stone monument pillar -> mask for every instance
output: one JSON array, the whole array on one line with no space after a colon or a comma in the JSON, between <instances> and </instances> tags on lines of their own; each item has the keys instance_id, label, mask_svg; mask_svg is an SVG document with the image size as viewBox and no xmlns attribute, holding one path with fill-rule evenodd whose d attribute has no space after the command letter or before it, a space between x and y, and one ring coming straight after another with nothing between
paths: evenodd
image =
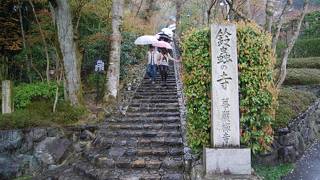
<instances>
[{"instance_id":1,"label":"stone monument pillar","mask_svg":"<svg viewBox=\"0 0 320 180\"><path fill-rule=\"evenodd\" d=\"M7 80L3 81L2 82L2 113L4 114L8 113L12 113L13 111L13 107L12 103L13 105L12 98L12 88L11 81Z\"/></svg>"},{"instance_id":2,"label":"stone monument pillar","mask_svg":"<svg viewBox=\"0 0 320 180\"><path fill-rule=\"evenodd\" d=\"M240 132L239 123L240 125L239 112L238 68L237 55L236 28L235 24L213 24L211 27L212 76L212 84L211 125L211 144L214 148L204 148L204 163L206 174L251 174L251 153L250 149L240 149Z\"/></svg>"}]
</instances>

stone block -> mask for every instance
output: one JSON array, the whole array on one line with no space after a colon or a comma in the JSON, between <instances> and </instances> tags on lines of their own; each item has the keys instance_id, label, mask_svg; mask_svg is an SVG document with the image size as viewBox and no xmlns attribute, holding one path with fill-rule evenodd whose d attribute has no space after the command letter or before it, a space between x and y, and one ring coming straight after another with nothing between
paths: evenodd
<instances>
[{"instance_id":1,"label":"stone block","mask_svg":"<svg viewBox=\"0 0 320 180\"><path fill-rule=\"evenodd\" d=\"M206 174L251 174L251 151L249 148L243 149L213 149L205 148L203 152L204 152L204 161L203 163L205 167L205 170Z\"/></svg>"}]
</instances>

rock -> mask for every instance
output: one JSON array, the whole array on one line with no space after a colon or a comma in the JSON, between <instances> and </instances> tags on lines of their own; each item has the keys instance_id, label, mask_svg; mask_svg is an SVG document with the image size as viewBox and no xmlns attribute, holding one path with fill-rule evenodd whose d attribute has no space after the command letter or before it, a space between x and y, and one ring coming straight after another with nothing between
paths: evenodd
<instances>
[{"instance_id":1,"label":"rock","mask_svg":"<svg viewBox=\"0 0 320 180\"><path fill-rule=\"evenodd\" d=\"M257 162L261 164L274 165L278 163L278 154L276 150L272 150L271 152L255 155L257 156L255 158Z\"/></svg>"},{"instance_id":2,"label":"rock","mask_svg":"<svg viewBox=\"0 0 320 180\"><path fill-rule=\"evenodd\" d=\"M71 143L68 139L61 139L54 137L48 137L39 143L35 149L35 155L39 161L46 165L49 165L59 163L62 159L62 158L70 147Z\"/></svg>"},{"instance_id":3,"label":"rock","mask_svg":"<svg viewBox=\"0 0 320 180\"><path fill-rule=\"evenodd\" d=\"M124 152L125 154L125 149L124 148L120 148L114 147L109 150L109 155L113 157L118 157L123 156Z\"/></svg>"},{"instance_id":4,"label":"rock","mask_svg":"<svg viewBox=\"0 0 320 180\"><path fill-rule=\"evenodd\" d=\"M8 180L13 179L21 174L19 174L20 170L20 163L16 161L8 155L6 154L0 154L0 179L3 180Z\"/></svg>"},{"instance_id":5,"label":"rock","mask_svg":"<svg viewBox=\"0 0 320 180\"><path fill-rule=\"evenodd\" d=\"M167 175L163 176L162 180L183 180L184 179L183 175L179 174L165 174Z\"/></svg>"},{"instance_id":6,"label":"rock","mask_svg":"<svg viewBox=\"0 0 320 180\"><path fill-rule=\"evenodd\" d=\"M178 161L172 160L168 158L167 158L163 161L162 168L165 168L175 170L179 170L183 169L184 163L182 161Z\"/></svg>"},{"instance_id":7,"label":"rock","mask_svg":"<svg viewBox=\"0 0 320 180\"><path fill-rule=\"evenodd\" d=\"M38 162L36 158L34 156L30 155L21 154L17 156L17 159L19 159L19 163L21 166L21 171L25 174L35 175L40 172L41 167Z\"/></svg>"},{"instance_id":8,"label":"rock","mask_svg":"<svg viewBox=\"0 0 320 180\"><path fill-rule=\"evenodd\" d=\"M47 128L47 133L48 137L59 137L57 138L62 137L64 136L64 133L61 129L57 128Z\"/></svg>"},{"instance_id":9,"label":"rock","mask_svg":"<svg viewBox=\"0 0 320 180\"><path fill-rule=\"evenodd\" d=\"M80 140L88 141L89 140L93 140L95 137L95 135L88 130L85 130L81 132L80 135Z\"/></svg>"},{"instance_id":10,"label":"rock","mask_svg":"<svg viewBox=\"0 0 320 180\"><path fill-rule=\"evenodd\" d=\"M112 159L104 156L102 157L97 158L96 163L97 165L101 167L101 166L103 167L114 168L115 164L115 161Z\"/></svg>"},{"instance_id":11,"label":"rock","mask_svg":"<svg viewBox=\"0 0 320 180\"><path fill-rule=\"evenodd\" d=\"M297 138L296 132L292 131L294 132L291 132L283 136L280 136L279 139L279 143L284 146L293 145L298 141Z\"/></svg>"},{"instance_id":12,"label":"rock","mask_svg":"<svg viewBox=\"0 0 320 180\"><path fill-rule=\"evenodd\" d=\"M145 167L146 164L144 160L142 159L138 160L135 160L132 164L132 168L141 168Z\"/></svg>"},{"instance_id":13,"label":"rock","mask_svg":"<svg viewBox=\"0 0 320 180\"><path fill-rule=\"evenodd\" d=\"M28 139L28 136L32 141L37 142L38 142L44 139L44 138L47 134L47 130L43 128L35 128L31 129L29 133L26 135Z\"/></svg>"},{"instance_id":14,"label":"rock","mask_svg":"<svg viewBox=\"0 0 320 180\"><path fill-rule=\"evenodd\" d=\"M284 162L295 162L296 160L296 152L293 146L288 146L280 148L278 154L279 152L279 158Z\"/></svg>"},{"instance_id":15,"label":"rock","mask_svg":"<svg viewBox=\"0 0 320 180\"><path fill-rule=\"evenodd\" d=\"M277 131L279 136L285 135L289 133L290 132L288 128L287 127L285 128L279 128Z\"/></svg>"},{"instance_id":16,"label":"rock","mask_svg":"<svg viewBox=\"0 0 320 180\"><path fill-rule=\"evenodd\" d=\"M0 131L0 153L6 151L10 151L20 148L22 144L23 135L21 131L22 130L2 130L4 131Z\"/></svg>"}]
</instances>

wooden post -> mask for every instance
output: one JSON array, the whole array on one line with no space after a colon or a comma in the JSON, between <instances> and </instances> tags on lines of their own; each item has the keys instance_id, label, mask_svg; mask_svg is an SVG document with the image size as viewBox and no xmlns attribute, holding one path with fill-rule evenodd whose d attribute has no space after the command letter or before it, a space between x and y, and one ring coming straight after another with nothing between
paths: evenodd
<instances>
[{"instance_id":1,"label":"wooden post","mask_svg":"<svg viewBox=\"0 0 320 180\"><path fill-rule=\"evenodd\" d=\"M8 113L12 113L13 111L12 93L12 85L11 81L7 80L3 81L2 82L2 113L4 114Z\"/></svg>"}]
</instances>

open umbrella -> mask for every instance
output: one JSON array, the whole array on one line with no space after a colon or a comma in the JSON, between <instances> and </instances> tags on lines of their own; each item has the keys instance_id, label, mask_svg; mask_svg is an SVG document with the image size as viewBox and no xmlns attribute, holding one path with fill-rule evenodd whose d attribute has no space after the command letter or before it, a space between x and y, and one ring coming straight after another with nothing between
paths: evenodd
<instances>
[{"instance_id":1,"label":"open umbrella","mask_svg":"<svg viewBox=\"0 0 320 180\"><path fill-rule=\"evenodd\" d=\"M172 30L173 32L176 28L176 24L172 24L168 26L168 29Z\"/></svg>"},{"instance_id":2,"label":"open umbrella","mask_svg":"<svg viewBox=\"0 0 320 180\"><path fill-rule=\"evenodd\" d=\"M139 45L149 45L154 43L158 41L156 37L152 35L146 35L138 37L135 41L134 44Z\"/></svg>"},{"instance_id":3,"label":"open umbrella","mask_svg":"<svg viewBox=\"0 0 320 180\"><path fill-rule=\"evenodd\" d=\"M161 31L165 34L169 36L171 39L173 36L173 31L171 29L167 28L163 28Z\"/></svg>"},{"instance_id":4,"label":"open umbrella","mask_svg":"<svg viewBox=\"0 0 320 180\"><path fill-rule=\"evenodd\" d=\"M156 34L156 38L160 41L163 40L167 42L173 41L172 40L172 38L171 38L167 35L162 32L160 32Z\"/></svg>"},{"instance_id":5,"label":"open umbrella","mask_svg":"<svg viewBox=\"0 0 320 180\"><path fill-rule=\"evenodd\" d=\"M171 45L168 43L164 41L158 41L154 43L151 45L159 48L173 49Z\"/></svg>"}]
</instances>

